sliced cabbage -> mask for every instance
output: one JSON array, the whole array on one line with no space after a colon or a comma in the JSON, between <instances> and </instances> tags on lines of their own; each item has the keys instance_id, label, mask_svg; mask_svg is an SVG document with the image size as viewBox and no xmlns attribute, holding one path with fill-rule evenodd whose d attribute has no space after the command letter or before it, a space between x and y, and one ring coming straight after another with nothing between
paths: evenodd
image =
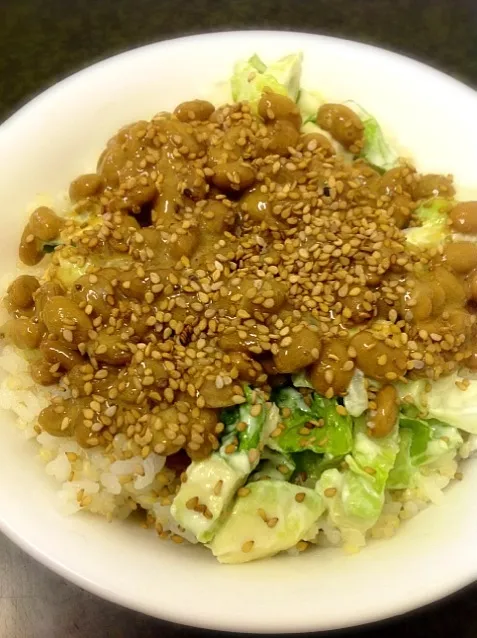
<instances>
[{"instance_id":1,"label":"sliced cabbage","mask_svg":"<svg viewBox=\"0 0 477 638\"><path fill-rule=\"evenodd\" d=\"M314 389L308 377L305 368L299 372L292 374L292 383L295 388L301 388L299 387Z\"/></svg>"},{"instance_id":2,"label":"sliced cabbage","mask_svg":"<svg viewBox=\"0 0 477 638\"><path fill-rule=\"evenodd\" d=\"M322 499L315 491L283 481L271 480L263 480L246 485L249 491L247 495L236 498L232 511L218 530L209 546L213 553L221 563L243 563L273 555L293 547L301 540L314 535L314 526L324 510Z\"/></svg>"},{"instance_id":3,"label":"sliced cabbage","mask_svg":"<svg viewBox=\"0 0 477 638\"><path fill-rule=\"evenodd\" d=\"M244 392L248 401L238 407L222 411L222 419L227 429L219 450L206 459L191 463L186 472L187 482L182 483L171 507L171 513L175 520L186 530L192 533L201 542L208 542L214 535L222 519L227 513L236 492L246 481L251 472L256 468L259 461L259 448L272 430L276 428L278 421L278 408L265 401L261 394L246 387ZM251 406L259 403L263 408L258 416L251 415ZM242 432L235 428L239 422L245 423L246 427ZM232 444L236 446L236 451L229 453L227 447Z\"/></svg>"},{"instance_id":4,"label":"sliced cabbage","mask_svg":"<svg viewBox=\"0 0 477 638\"><path fill-rule=\"evenodd\" d=\"M333 457L346 455L351 449L353 438L353 423L350 415L342 415L337 412L338 404L337 399L327 399L315 393L312 394L311 404L307 405L302 395L296 390L292 388L283 388L274 393L273 399L282 412L280 422L284 427L282 433L277 437L270 437L266 442L268 446L279 451L290 453L311 450L316 453L326 454ZM288 416L284 415L284 409L288 409Z\"/></svg>"},{"instance_id":5,"label":"sliced cabbage","mask_svg":"<svg viewBox=\"0 0 477 638\"><path fill-rule=\"evenodd\" d=\"M201 542L208 542L213 536L222 516L233 499L238 488L243 485L253 468L246 453L242 452L235 455L233 459L227 459L218 454L213 454L207 459L191 463L186 472L187 482L182 483L171 507L171 513L174 519L186 530L192 533Z\"/></svg>"},{"instance_id":6,"label":"sliced cabbage","mask_svg":"<svg viewBox=\"0 0 477 638\"><path fill-rule=\"evenodd\" d=\"M314 488L321 475L328 469L337 468L342 464L344 457L328 457L322 454L317 454L311 451L305 451L291 455L295 464L295 472L292 478L292 482L312 488Z\"/></svg>"},{"instance_id":7,"label":"sliced cabbage","mask_svg":"<svg viewBox=\"0 0 477 638\"><path fill-rule=\"evenodd\" d=\"M318 108L319 110L320 105L324 103L324 99L319 93L310 91L301 88L297 99L297 103L302 119L302 127L308 123L316 123Z\"/></svg>"},{"instance_id":8,"label":"sliced cabbage","mask_svg":"<svg viewBox=\"0 0 477 638\"><path fill-rule=\"evenodd\" d=\"M302 61L303 56L301 52L287 56L267 66L256 54L247 60L238 62L235 66L231 81L232 96L234 101L247 101L256 106L265 89L287 96L296 101L299 93Z\"/></svg>"},{"instance_id":9,"label":"sliced cabbage","mask_svg":"<svg viewBox=\"0 0 477 638\"><path fill-rule=\"evenodd\" d=\"M365 419L361 418L355 424L355 438L352 453L344 457L349 468L342 472L337 469L331 469L324 471L315 488L323 498L331 521L340 531L346 543L352 542L358 545L364 544L364 534L377 522L384 504L384 494L389 474L394 465L399 449L399 434L397 423L388 436L381 438L371 438L367 433Z\"/></svg>"},{"instance_id":10,"label":"sliced cabbage","mask_svg":"<svg viewBox=\"0 0 477 638\"><path fill-rule=\"evenodd\" d=\"M355 112L360 118L364 127L364 144L363 149L360 154L369 164L382 171L386 171L394 167L398 164L398 154L385 139L381 128L376 119L358 104L352 101L348 101L344 103Z\"/></svg>"},{"instance_id":11,"label":"sliced cabbage","mask_svg":"<svg viewBox=\"0 0 477 638\"><path fill-rule=\"evenodd\" d=\"M225 431L228 436L224 437L221 448L222 453L231 442L236 440L238 445L238 451L247 451L258 448L260 443L265 423L270 413L272 407L271 404L266 404L262 394L259 391L251 390L249 386L245 386L244 391L246 402L236 407L223 410L221 416L222 421L225 426ZM255 416L251 414L251 407L255 404L261 405L261 410L259 414ZM243 422L246 426L243 430L237 432L236 425Z\"/></svg>"},{"instance_id":12,"label":"sliced cabbage","mask_svg":"<svg viewBox=\"0 0 477 638\"><path fill-rule=\"evenodd\" d=\"M54 265L51 270L52 274L52 278L56 280L64 286L68 291L72 287L75 281L86 273L90 264L87 262L83 263L81 266L70 259L63 256L61 250L57 253L58 265Z\"/></svg>"},{"instance_id":13,"label":"sliced cabbage","mask_svg":"<svg viewBox=\"0 0 477 638\"><path fill-rule=\"evenodd\" d=\"M368 395L365 377L361 370L356 369L351 380L344 398L344 405L348 412L353 417L359 417L368 409ZM292 375L292 382L294 387L299 388L305 388L314 389L310 381L305 370L301 371Z\"/></svg>"},{"instance_id":14,"label":"sliced cabbage","mask_svg":"<svg viewBox=\"0 0 477 638\"><path fill-rule=\"evenodd\" d=\"M415 211L414 215L421 225L419 226L408 228L404 230L407 242L418 247L429 247L436 246L444 242L449 236L449 231L447 210L450 204L449 200L441 198L435 198L424 203Z\"/></svg>"},{"instance_id":15,"label":"sliced cabbage","mask_svg":"<svg viewBox=\"0 0 477 638\"><path fill-rule=\"evenodd\" d=\"M387 489L404 489L418 485L421 477L419 468L426 465L435 464L444 457L448 457L450 452L455 456L458 450L463 443L463 439L456 427L450 426L435 419L426 420L421 418L401 415L399 424L400 428L400 447L395 464L390 473L387 485Z\"/></svg>"},{"instance_id":16,"label":"sliced cabbage","mask_svg":"<svg viewBox=\"0 0 477 638\"><path fill-rule=\"evenodd\" d=\"M273 480L282 480L289 481L294 473L296 466L294 461L290 455L272 450L267 447L262 450L260 462L256 470L249 479L252 481L268 479Z\"/></svg>"},{"instance_id":17,"label":"sliced cabbage","mask_svg":"<svg viewBox=\"0 0 477 638\"><path fill-rule=\"evenodd\" d=\"M369 405L367 386L365 377L361 370L356 369L347 390L347 393L344 398L344 404L349 414L353 417L360 417L368 408L368 403Z\"/></svg>"},{"instance_id":18,"label":"sliced cabbage","mask_svg":"<svg viewBox=\"0 0 477 638\"><path fill-rule=\"evenodd\" d=\"M459 373L454 373L431 383L429 389L427 380L419 380L397 385L401 397L407 397L427 418L433 418L472 434L477 434L477 380L471 379L465 380ZM464 380L467 385L465 391L455 383L460 385Z\"/></svg>"}]
</instances>

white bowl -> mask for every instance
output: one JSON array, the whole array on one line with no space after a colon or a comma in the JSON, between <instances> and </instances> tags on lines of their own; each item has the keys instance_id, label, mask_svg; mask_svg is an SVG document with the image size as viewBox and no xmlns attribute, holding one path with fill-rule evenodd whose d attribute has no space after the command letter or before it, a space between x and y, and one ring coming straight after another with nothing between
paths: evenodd
<instances>
[{"instance_id":1,"label":"white bowl","mask_svg":"<svg viewBox=\"0 0 477 638\"><path fill-rule=\"evenodd\" d=\"M373 542L359 554L348 558L339 549L319 550L297 557L284 556L243 566L220 566L206 550L161 542L154 534L128 523L111 523L81 515L64 519L55 508L54 486L35 457L34 444L24 441L7 414L3 414L0 435L0 528L15 542L47 566L86 589L118 603L161 618L197 626L237 631L292 632L319 630L356 625L396 615L438 599L473 581L477 575L477 501L475 494L477 463L467 464L464 480L449 487L442 505L431 507L401 527L393 540ZM207 95L214 83L229 77L234 61L255 52L268 59L301 49L304 53L303 86L321 91L330 100L353 99L372 112L416 159L421 170L453 173L461 184L471 188L477 164L477 96L473 91L449 77L409 59L368 46L322 36L271 32L241 32L197 36L159 43L129 52L95 65L58 84L24 107L0 128L0 268L3 273L13 266L26 206L39 194L61 192L75 175L94 168L95 161L106 140L123 124L169 109L182 100Z\"/></svg>"}]
</instances>

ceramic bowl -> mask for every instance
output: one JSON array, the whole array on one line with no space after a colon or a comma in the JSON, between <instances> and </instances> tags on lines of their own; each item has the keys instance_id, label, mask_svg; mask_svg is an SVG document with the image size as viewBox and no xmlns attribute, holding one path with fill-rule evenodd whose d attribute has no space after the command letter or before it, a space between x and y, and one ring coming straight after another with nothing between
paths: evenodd
<instances>
[{"instance_id":1,"label":"ceramic bowl","mask_svg":"<svg viewBox=\"0 0 477 638\"><path fill-rule=\"evenodd\" d=\"M262 632L301 632L357 625L393 616L435 601L473 581L477 575L477 500L475 496L477 461L464 467L464 481L453 483L440 506L432 506L402 526L391 541L374 541L358 555L347 556L339 549L322 549L296 557L286 555L242 566L220 566L206 549L159 541L155 534L128 522L110 522L86 515L63 517L56 508L55 486L36 457L34 444L24 440L8 414L3 413L0 422L0 529L37 560L85 589L120 604L160 618L196 626L235 631ZM182 100L208 96L217 82L229 78L234 61L256 52L267 61L300 49L304 54L303 86L320 91L330 101L353 99L369 110L414 158L420 171L453 173L463 189L476 184L477 148L477 95L472 90L445 75L422 64L384 50L344 40L306 34L251 31L203 35L162 42L121 54L77 73L34 99L0 127L0 270L4 272L13 268L26 208L38 195L63 191L75 175L92 170L105 141L123 125L173 107Z\"/></svg>"}]
</instances>

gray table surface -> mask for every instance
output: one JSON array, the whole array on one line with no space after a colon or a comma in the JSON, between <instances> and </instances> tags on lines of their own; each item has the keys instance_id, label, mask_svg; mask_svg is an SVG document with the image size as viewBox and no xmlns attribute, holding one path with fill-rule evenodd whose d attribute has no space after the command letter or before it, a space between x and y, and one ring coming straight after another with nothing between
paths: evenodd
<instances>
[{"instance_id":1,"label":"gray table surface","mask_svg":"<svg viewBox=\"0 0 477 638\"><path fill-rule=\"evenodd\" d=\"M471 84L477 85L477 0L221 0L183 0L180 5L174 0L0 0L0 121L30 97L71 72L93 61L124 49L175 35L200 31L239 28L283 28L333 34L370 42L409 54L441 68ZM0 534L0 638L115 638L201 636L209 633L154 620L99 599L62 579L34 561ZM376 638L429 638L475 638L477 634L477 585L425 610L381 625L355 630L349 634Z\"/></svg>"}]
</instances>

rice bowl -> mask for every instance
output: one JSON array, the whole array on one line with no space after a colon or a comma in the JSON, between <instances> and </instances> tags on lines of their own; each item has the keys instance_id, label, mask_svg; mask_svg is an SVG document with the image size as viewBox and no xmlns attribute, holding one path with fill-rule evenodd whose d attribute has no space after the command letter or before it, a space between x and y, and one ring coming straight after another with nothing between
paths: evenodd
<instances>
[{"instance_id":1,"label":"rice bowl","mask_svg":"<svg viewBox=\"0 0 477 638\"><path fill-rule=\"evenodd\" d=\"M435 156L431 156L433 157L429 157L429 169L426 164L426 170L442 170L444 172L453 172L459 178L457 179L462 179L465 183L469 184L468 176L465 171L466 171L466 167L464 166L460 175L457 166L457 170L452 166L436 166L436 164L432 165L433 161L435 160ZM359 562L363 560L366 562L362 564L368 564L368 560L370 561L372 560L372 556L377 550L374 546L367 549L365 553L369 555L369 559L362 558L361 554L358 558L353 558L353 567L350 565L343 564L341 573L347 574L349 570L355 569ZM34 411L34 399L38 398L36 392L29 394L25 394L25 399L24 410L20 416L24 421L28 421L28 410ZM39 436L44 437L40 440L45 449L45 455L48 455L47 452L49 448L49 453L53 452L52 457L48 460L52 461L54 457L55 452L55 448L56 442L51 440L52 437L41 435ZM53 475L60 478L65 475L66 471L70 471L65 467L67 466L62 467L60 463L54 463L49 466L49 471ZM325 627L336 626L335 623L340 621L325 621L325 624L321 625L317 625L314 620L309 619L306 626L309 628ZM12 363L11 357L6 357L10 360L4 364L9 371L17 374L19 379L22 371L17 368L15 363ZM261 621L257 611L255 619L249 627L262 628L267 627L267 620L263 619ZM114 476L115 472L112 472L113 476L106 478L106 482L109 489L113 491L109 493L114 493L114 490L118 490L117 485L114 480ZM2 406L7 408L16 403L4 393L2 396ZM365 95L358 95L352 92L352 89L349 89L353 98L359 99L359 100L367 105L371 105L370 99L365 99ZM413 140L407 140L411 143L407 144L405 139L405 143L410 149L416 157L419 157L419 151L423 149L417 148L415 151L412 145ZM122 117L121 121L117 123L120 124L135 117L140 114L138 112L129 114L127 117ZM266 568L271 574L277 571L275 570L288 569L284 567L270 567L270 563L268 563L268 567ZM219 80L228 74L217 70L217 75L212 79L215 81ZM188 549L187 551L188 560L192 560L195 562L197 559L198 565L203 559L198 556L193 558L192 559ZM190 97L190 91L187 91L187 93L184 92L176 97L178 98L173 101L178 101L178 99ZM66 453L73 454L78 454L78 450L76 448L72 449L63 448ZM158 459L153 461L155 464L157 461L157 465L155 466L153 471L156 472L160 470L160 465L161 461ZM217 623L208 622L206 617L204 617L203 620L197 621L200 624L214 624L218 626ZM337 94L337 99L343 98L343 91L348 87L341 87L341 95L339 95L339 87L336 92ZM159 549L160 552L166 551L167 553L172 552L171 555L176 556L176 549L169 549L165 550ZM119 474L123 471L127 474L128 468L124 468L119 467L115 468ZM145 480L150 474L148 468L144 467L143 469ZM468 447L463 449L463 456L467 455L470 451L471 443ZM451 476L455 472L455 468L451 465L448 471ZM373 103L373 112L378 113L379 109L379 105L377 103L375 108ZM138 490L144 489L145 486L140 483L136 486ZM325 564L327 564L329 560L332 562L336 559L329 559L327 553L325 559ZM52 185L57 188L55 189L59 191L61 186L64 187L64 179L62 185ZM408 510L409 516L414 513L414 506ZM290 47L286 49L280 49L280 53L285 53L289 51ZM246 50L246 52L244 48L244 55L251 52L249 45ZM334 86L332 89L327 90L327 94L332 94L334 90ZM79 170L84 170L89 168L83 164ZM392 517L397 513L389 510L389 515ZM405 135L396 135L400 140L406 137ZM76 168L72 168L72 173L67 176L70 177L74 174ZM410 527L407 534L413 534L412 529L416 529ZM429 516L427 510L425 513L420 515L425 517ZM170 108L171 104L164 104L164 108ZM223 627L228 626L221 621L218 622ZM25 207L27 203L26 201L22 202L22 206ZM390 124L390 128L392 131L392 127L388 117L387 119ZM414 538L416 539L419 538L419 532ZM393 544L399 540L397 539L393 539ZM218 576L219 579L227 577L225 576ZM424 154L422 154L423 162L425 162ZM418 503L414 503L415 507L419 507ZM178 558L179 563L184 559ZM305 55L305 60L308 53L306 50ZM106 136L102 133L102 140ZM11 260L9 264L13 265L13 260ZM113 131L109 129L108 133L112 133ZM374 612L369 613L375 617ZM89 480L85 475L84 480ZM33 196L29 198L30 202L33 198ZM453 493L449 500L454 497ZM461 490L461 486L459 484L458 488ZM451 140L449 138L449 144L451 144ZM102 468L103 472L107 468ZM286 564L283 560L281 564ZM332 579L328 582L333 582L333 577ZM268 53L267 58L271 57ZM43 180L44 184L48 181ZM190 623L194 620L189 619ZM323 42L328 42L327 40L323 40ZM386 535L387 531L382 533ZM447 506L446 502L443 507ZM367 49L363 49L363 51L367 51ZM396 128L396 134L398 131L396 126ZM69 445L65 443L61 445ZM383 556L387 556L387 554L383 554ZM260 571L257 573L265 573ZM160 107L163 107L162 102ZM123 115L119 113L118 118L119 120L119 115ZM427 144L427 139L424 143ZM423 521L422 525L426 524ZM71 525L71 522L66 524ZM293 625L288 625L289 628ZM35 186L34 191L37 190ZM161 615L164 614L162 610ZM455 492L456 488L452 491ZM419 137L415 138L419 140ZM70 499L66 499L67 502ZM455 503L458 501L454 501L454 505ZM78 525L82 525L79 522ZM180 550L183 548L177 548ZM291 560L290 558L285 560ZM149 606L149 612L151 609ZM360 622L357 619L356 622ZM307 49L303 46L302 48ZM304 42L307 40L305 38ZM135 463L137 460L135 458ZM339 570L335 573L337 574ZM7 402L10 401L10 404ZM302 626L305 628L305 625ZM111 472L107 472L108 474ZM88 520L88 524L90 523ZM136 533L140 533L139 531ZM464 91L463 89L460 90ZM467 469L466 472L467 475Z\"/></svg>"}]
</instances>

